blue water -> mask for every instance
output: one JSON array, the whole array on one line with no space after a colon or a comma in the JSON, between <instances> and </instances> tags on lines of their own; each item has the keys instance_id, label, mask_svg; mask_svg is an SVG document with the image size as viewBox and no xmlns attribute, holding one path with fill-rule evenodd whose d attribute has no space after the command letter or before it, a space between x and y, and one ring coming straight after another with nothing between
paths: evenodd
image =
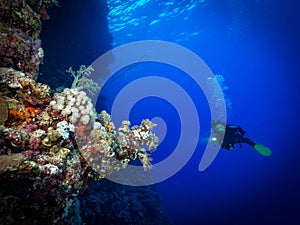
<instances>
[{"instance_id":1,"label":"blue water","mask_svg":"<svg viewBox=\"0 0 300 225\"><path fill-rule=\"evenodd\" d=\"M153 75L170 79L182 87L194 102L201 125L200 136L194 136L194 124L190 124L191 132L190 139L198 139L198 145L192 157L184 167L175 175L157 185L163 204L173 224L179 225L184 224L247 224L256 225L297 224L300 198L299 179L299 147L297 142L299 138L299 69L299 44L300 20L298 13L300 9L298 1L259 0L229 1L206 0L180 1L141 0L137 1L118 1L108 0L108 16L109 30L113 37L112 48L134 41L153 39L172 42L188 48L204 60L214 74L221 74L229 88L226 92L226 97L233 105L227 105L227 118L231 123L241 125L246 131L246 136L269 147L274 153L269 157L263 157L248 146L238 147L231 151L221 150L216 159L206 171L198 172L198 166L205 147L210 125L210 110L203 92L190 77L178 69L157 63L141 63L128 70L117 73L103 89L101 94L105 100L102 107L110 111L116 97L123 87L140 78ZM153 153L154 163L160 162L170 155L176 147L180 133L180 116L172 104L161 98L144 97L133 106L129 117L133 124L139 123L144 118L162 117L168 129L166 135L158 148L157 152Z\"/></svg>"},{"instance_id":2,"label":"blue water","mask_svg":"<svg viewBox=\"0 0 300 225\"><path fill-rule=\"evenodd\" d=\"M107 0L107 6L104 0L91 0L88 4L82 1L65 0L61 2L61 8L49 9L51 20L43 24L42 42L45 53L45 62L42 69L48 77L39 76L40 81L47 80L53 88L70 85L72 81L64 72L70 65L77 69L82 64L90 64L105 51L131 42L151 39L167 41L184 47L195 53L206 63L213 73L222 75L228 88L224 94L227 101L227 118L230 123L241 125L246 131L246 136L269 147L273 153L270 157L263 157L248 146L238 147L231 151L221 150L210 166L204 172L199 172L198 167L205 148L210 131L211 117L208 101L202 89L184 72L172 66L154 62L145 62L129 65L118 72L105 84L99 97L98 110L105 109L111 113L116 98L124 88L138 79L153 76L168 79L180 86L193 101L200 123L200 134L196 132L199 127L192 123L188 124L187 143L197 143L194 153L189 161L173 176L157 184L162 203L172 223L176 225L186 224L193 225L221 225L225 224L236 225L299 225L300 179L299 149L300 131L299 107L300 99L299 83L300 23L300 3L296 0L283 1L275 0L189 0L173 0L167 1L157 0L121 1ZM142 96L131 108L129 118L132 124L138 124L144 118L162 118L167 130L156 152L152 154L154 163L161 162L172 154L176 148L181 134L181 116L174 104L156 96ZM143 85L135 90L135 94L142 93L148 85ZM124 96L124 108L133 96ZM47 67L48 59L55 59L51 66ZM161 88L162 93L173 92L167 88ZM186 98L177 98L176 101L186 102Z\"/></svg>"}]
</instances>

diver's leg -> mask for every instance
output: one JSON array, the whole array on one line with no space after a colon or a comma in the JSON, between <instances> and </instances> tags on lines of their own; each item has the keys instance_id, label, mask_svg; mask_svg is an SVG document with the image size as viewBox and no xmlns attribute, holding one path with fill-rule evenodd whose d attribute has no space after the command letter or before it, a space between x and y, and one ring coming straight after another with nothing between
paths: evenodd
<instances>
[{"instance_id":1,"label":"diver's leg","mask_svg":"<svg viewBox=\"0 0 300 225\"><path fill-rule=\"evenodd\" d=\"M242 142L247 144L253 147L256 143L249 139L250 138L244 137L242 138Z\"/></svg>"}]
</instances>

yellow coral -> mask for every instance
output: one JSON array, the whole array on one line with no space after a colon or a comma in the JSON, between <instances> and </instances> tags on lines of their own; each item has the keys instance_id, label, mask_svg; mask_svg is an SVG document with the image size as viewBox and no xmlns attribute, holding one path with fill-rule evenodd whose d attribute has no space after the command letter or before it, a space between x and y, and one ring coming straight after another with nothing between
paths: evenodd
<instances>
[{"instance_id":1,"label":"yellow coral","mask_svg":"<svg viewBox=\"0 0 300 225\"><path fill-rule=\"evenodd\" d=\"M115 128L114 124L110 122L106 121L105 123L105 127L108 132L113 133L113 132Z\"/></svg>"},{"instance_id":2,"label":"yellow coral","mask_svg":"<svg viewBox=\"0 0 300 225\"><path fill-rule=\"evenodd\" d=\"M16 92L21 96L26 96L24 97L30 96L30 95L35 97L35 98L40 100L45 98L49 98L50 96L50 89L48 85L37 83L33 80L28 77L24 76L22 77L18 77L18 81L22 87L21 89Z\"/></svg>"}]
</instances>

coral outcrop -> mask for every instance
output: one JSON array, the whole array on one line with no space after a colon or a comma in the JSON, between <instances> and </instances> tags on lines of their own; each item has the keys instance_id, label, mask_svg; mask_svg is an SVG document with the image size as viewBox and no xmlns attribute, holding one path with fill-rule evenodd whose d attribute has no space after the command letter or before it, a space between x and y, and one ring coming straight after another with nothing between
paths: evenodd
<instances>
[{"instance_id":1,"label":"coral outcrop","mask_svg":"<svg viewBox=\"0 0 300 225\"><path fill-rule=\"evenodd\" d=\"M41 19L49 19L46 8L58 2L54 0L1 0L0 5L0 130L0 224L80 224L78 195L86 189L91 179L101 179L107 174L126 167L130 160L140 159L146 169L151 168L149 152L156 150L158 139L151 131L154 125L151 121L145 120L138 126L130 127L128 121L124 122L122 126L116 131L109 115L104 111L96 115L90 99L82 88L91 83L86 76L77 79L73 88L53 94L48 86L37 81L39 66L43 58L43 51L40 44Z\"/></svg>"}]
</instances>

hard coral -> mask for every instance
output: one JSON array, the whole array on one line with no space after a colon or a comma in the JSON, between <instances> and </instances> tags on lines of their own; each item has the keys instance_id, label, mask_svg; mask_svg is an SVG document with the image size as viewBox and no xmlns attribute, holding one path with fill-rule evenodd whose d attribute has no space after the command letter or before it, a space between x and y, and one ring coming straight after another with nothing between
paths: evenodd
<instances>
[{"instance_id":1,"label":"hard coral","mask_svg":"<svg viewBox=\"0 0 300 225\"><path fill-rule=\"evenodd\" d=\"M14 97L16 93L20 97L21 97L24 102L30 105L37 105L41 106L50 102L50 87L44 84L38 83L22 72L16 70L11 68L0 68L0 80L1 78L0 87L2 89L6 96Z\"/></svg>"},{"instance_id":2,"label":"hard coral","mask_svg":"<svg viewBox=\"0 0 300 225\"><path fill-rule=\"evenodd\" d=\"M76 90L77 89L67 89L67 88L61 93L57 93L55 94L53 99L50 103L51 108L55 111L59 111L61 115L68 119L69 122L73 124L81 123L84 125L88 125L92 123L93 115L94 115L93 110L93 104L92 104L90 99L86 94L85 92Z\"/></svg>"},{"instance_id":3,"label":"hard coral","mask_svg":"<svg viewBox=\"0 0 300 225\"><path fill-rule=\"evenodd\" d=\"M11 28L4 25L5 24L0 24L0 37L2 40L0 44L0 58L1 60L0 67L11 67L15 69L19 70L30 75L34 78L36 78L39 69L39 65L42 61L43 56L39 41L34 40L32 37L29 37L23 32L18 29Z\"/></svg>"},{"instance_id":4,"label":"hard coral","mask_svg":"<svg viewBox=\"0 0 300 225\"><path fill-rule=\"evenodd\" d=\"M0 96L0 125L3 125L4 123L8 118L8 105L6 99L4 97Z\"/></svg>"},{"instance_id":5,"label":"hard coral","mask_svg":"<svg viewBox=\"0 0 300 225\"><path fill-rule=\"evenodd\" d=\"M39 65L42 61L43 57L43 52L40 43L39 36L41 29L40 15L38 13L39 6L34 6L34 4L25 4L29 1L11 0L2 0L0 6L0 40L1 38L0 47L0 67L11 67L21 71L32 77L30 78L36 79L39 69Z\"/></svg>"},{"instance_id":6,"label":"hard coral","mask_svg":"<svg viewBox=\"0 0 300 225\"><path fill-rule=\"evenodd\" d=\"M19 154L9 155L0 155L0 174L1 174L7 171L14 171L18 170L18 169L24 158L24 156L22 154L18 153Z\"/></svg>"},{"instance_id":7,"label":"hard coral","mask_svg":"<svg viewBox=\"0 0 300 225\"><path fill-rule=\"evenodd\" d=\"M22 72L14 70L16 69L1 67L0 70L0 77L1 81L0 83L3 87L3 88L7 87L13 89L23 88L22 87L20 83L19 84L18 78L25 76L26 75ZM0 48L1 50L1 45Z\"/></svg>"},{"instance_id":8,"label":"hard coral","mask_svg":"<svg viewBox=\"0 0 300 225\"><path fill-rule=\"evenodd\" d=\"M68 224L75 212L76 204L76 196L86 190L90 178L97 179L102 178L107 174L126 167L129 161L139 158L146 169L150 167L150 156L142 146L147 147L150 152L156 150L157 138L151 131L153 124L147 120L142 122L140 126L129 127L129 122L125 122L120 129L116 131L109 114L103 111L95 123L93 104L87 94L92 95L99 91L99 87L88 77L92 71L91 67L82 66L79 71L68 70L74 77L73 89L66 89L61 93L52 94L48 86L36 82L39 66L43 58L43 53L40 43L39 37L41 26L40 16L47 17L46 7L56 4L56 0L2 0L0 4L0 108L0 176L0 224Z\"/></svg>"}]
</instances>

